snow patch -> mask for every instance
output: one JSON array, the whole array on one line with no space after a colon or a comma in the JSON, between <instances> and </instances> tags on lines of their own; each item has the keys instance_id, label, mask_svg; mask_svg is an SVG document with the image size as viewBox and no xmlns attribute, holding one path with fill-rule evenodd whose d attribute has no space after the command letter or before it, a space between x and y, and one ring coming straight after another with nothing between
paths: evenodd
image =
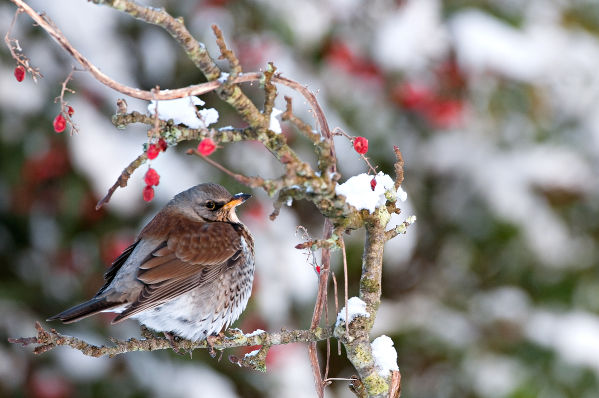
<instances>
[{"instance_id":1,"label":"snow patch","mask_svg":"<svg viewBox=\"0 0 599 398\"><path fill-rule=\"evenodd\" d=\"M219 118L218 112L213 108L202 109L198 111L197 106L201 106L206 103L197 96L191 96L172 100L156 101L152 100L148 106L148 111L153 115L156 111L156 107L158 104L158 115L159 119L167 121L171 119L177 124L183 124L193 129L205 128L210 125L217 122Z\"/></svg>"},{"instance_id":2,"label":"snow patch","mask_svg":"<svg viewBox=\"0 0 599 398\"><path fill-rule=\"evenodd\" d=\"M348 300L347 316L349 317L349 323L351 323L355 318L360 316L368 318L370 316L366 309L366 303L357 297L353 297ZM346 307L343 307L337 316L336 326L346 322Z\"/></svg>"},{"instance_id":3,"label":"snow patch","mask_svg":"<svg viewBox=\"0 0 599 398\"><path fill-rule=\"evenodd\" d=\"M387 200L396 200L405 201L407 198L407 194L400 186L396 191L394 187L394 182L391 177L381 172L374 176L364 173L349 178L345 183L337 185L335 190L338 195L345 196L346 202L359 210L366 209L372 214L376 208L385 204ZM377 182L373 191L371 182L374 177Z\"/></svg>"},{"instance_id":4,"label":"snow patch","mask_svg":"<svg viewBox=\"0 0 599 398\"><path fill-rule=\"evenodd\" d=\"M219 82L224 84L227 80L229 77L229 73L225 72L221 72L221 73L218 79L217 79Z\"/></svg>"},{"instance_id":5,"label":"snow patch","mask_svg":"<svg viewBox=\"0 0 599 398\"><path fill-rule=\"evenodd\" d=\"M380 376L385 377L389 376L391 371L398 371L397 358L397 353L394 347L393 341L387 335L381 335L374 340L371 344L372 353L375 361L375 365Z\"/></svg>"},{"instance_id":6,"label":"snow patch","mask_svg":"<svg viewBox=\"0 0 599 398\"><path fill-rule=\"evenodd\" d=\"M269 129L273 131L274 133L279 134L282 132L281 125L280 126L279 116L284 112L278 109L274 108L273 108L271 113L270 120L270 124Z\"/></svg>"},{"instance_id":7,"label":"snow patch","mask_svg":"<svg viewBox=\"0 0 599 398\"><path fill-rule=\"evenodd\" d=\"M253 357L257 355L260 350L261 349L256 349L250 352L245 354L244 357L244 358Z\"/></svg>"},{"instance_id":8,"label":"snow patch","mask_svg":"<svg viewBox=\"0 0 599 398\"><path fill-rule=\"evenodd\" d=\"M246 335L245 337L249 338L255 336L259 335L263 333L265 333L265 331L261 329L257 329L251 333Z\"/></svg>"}]
</instances>

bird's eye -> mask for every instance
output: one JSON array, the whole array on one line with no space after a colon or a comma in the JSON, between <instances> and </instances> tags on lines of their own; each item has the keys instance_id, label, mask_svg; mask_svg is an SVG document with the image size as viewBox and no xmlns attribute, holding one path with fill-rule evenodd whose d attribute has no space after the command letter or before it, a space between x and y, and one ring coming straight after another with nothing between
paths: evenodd
<instances>
[{"instance_id":1,"label":"bird's eye","mask_svg":"<svg viewBox=\"0 0 599 398\"><path fill-rule=\"evenodd\" d=\"M216 206L215 202L211 201L207 201L205 206L210 210L214 210L216 207Z\"/></svg>"}]
</instances>

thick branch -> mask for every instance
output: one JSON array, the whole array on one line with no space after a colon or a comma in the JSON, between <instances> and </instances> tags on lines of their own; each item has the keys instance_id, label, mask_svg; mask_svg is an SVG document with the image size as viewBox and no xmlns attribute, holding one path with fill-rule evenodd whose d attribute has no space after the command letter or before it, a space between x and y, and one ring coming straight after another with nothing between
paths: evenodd
<instances>
[{"instance_id":1,"label":"thick branch","mask_svg":"<svg viewBox=\"0 0 599 398\"><path fill-rule=\"evenodd\" d=\"M362 261L362 272L360 282L359 298L367 304L367 310L370 315L369 322L373 325L380 302L384 244L386 240L385 228L390 217L386 207L382 206L375 210L373 214L366 218L366 239Z\"/></svg>"},{"instance_id":2,"label":"thick branch","mask_svg":"<svg viewBox=\"0 0 599 398\"><path fill-rule=\"evenodd\" d=\"M341 340L345 347L348 358L356 369L366 391L369 397L387 397L390 390L391 377L386 378L379 375L376 369L369 338L370 332L380 303L381 291L381 283L384 245L386 241L385 229L390 217L386 207L381 206L372 214L365 215L366 238L362 262L362 275L360 281L360 299L366 303L366 307L369 317L358 317L349 323L347 333L344 322L337 326L335 330L335 336Z\"/></svg>"},{"instance_id":3,"label":"thick branch","mask_svg":"<svg viewBox=\"0 0 599 398\"><path fill-rule=\"evenodd\" d=\"M95 357L112 356L135 351L152 351L172 348L172 344L167 338L147 335L142 339L133 338L125 341L111 339L113 345L96 346L78 338L60 334L54 329L46 330L36 321L37 336L24 338L10 338L9 342L25 346L35 344L34 353L40 354L59 346L68 346L81 352L85 355ZM332 327L324 328L317 327L309 330L295 330L270 333L264 332L259 333L255 332L245 335L238 329L228 329L228 336L217 336L211 340L212 348L221 350L228 348L261 345L278 345L302 342L306 343L323 340L332 337ZM209 348L210 344L205 340L194 342L187 340L181 340L176 343L179 349L189 351L200 348Z\"/></svg>"}]
</instances>

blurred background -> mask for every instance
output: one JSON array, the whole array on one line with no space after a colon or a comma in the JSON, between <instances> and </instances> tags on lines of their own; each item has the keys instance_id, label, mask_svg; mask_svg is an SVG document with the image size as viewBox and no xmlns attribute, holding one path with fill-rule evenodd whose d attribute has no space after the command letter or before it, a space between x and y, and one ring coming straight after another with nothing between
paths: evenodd
<instances>
[{"instance_id":1,"label":"blurred background","mask_svg":"<svg viewBox=\"0 0 599 398\"><path fill-rule=\"evenodd\" d=\"M406 163L404 188L409 198L396 223L415 213L418 223L386 245L382 304L371 337L387 333L395 342L405 398L438 397L588 398L599 396L599 178L599 7L595 0L401 0L141 1L184 17L189 30L217 57L219 53L209 26L218 24L246 71L262 70L272 60L280 72L316 91L331 126L369 139L371 160L392 175L393 145L401 147ZM220 362L198 349L191 358L169 352L131 353L111 359L92 359L65 347L34 357L30 349L7 344L7 337L34 336L34 320L95 343L140 335L136 321L110 327L110 316L97 316L72 325L48 324L43 319L92 296L101 285L103 272L157 210L176 193L202 181L218 181L234 192L249 191L198 159L183 154L197 143L170 148L151 163L162 177L152 203L142 201L144 165L100 212L93 207L146 142L145 126L131 126L120 132L110 122L118 96L83 73L76 73L67 97L80 133L55 134L51 122L61 109L53 102L74 61L26 16L20 15L12 34L45 77L35 85L29 75L19 84L13 76L15 64L5 46L0 54L0 396L50 398L73 397L315 397L306 345L273 346L269 354L266 375L239 368L225 359L244 350L227 350ZM110 9L79 0L29 1L36 10L46 12L76 48L116 81L142 88L174 88L202 82L204 78L165 32ZM308 328L318 280L310 259L292 247L302 240L295 227L303 224L313 237L320 237L323 219L310 204L298 202L284 208L275 222L268 221L273 202L258 190L240 211L240 217L255 234L257 255L256 281L249 307L235 325L245 331ZM282 170L259 144L243 143L224 146L211 156L235 172L275 178ZM364 232L355 230L348 239L350 296L357 294ZM336 141L342 180L367 170L345 138ZM353 369L333 345L329 377L351 377ZM219 126L239 125L239 119L212 94L201 97L220 112ZM303 157L312 157L309 143L288 126L283 126L290 143ZM0 3L0 27L6 32L16 8L10 2ZM325 390L328 397L351 397L346 382L336 381ZM303 100L295 95L294 111L306 121L314 122ZM264 98L256 86L243 87L260 107ZM147 103L127 98L130 110L146 111ZM341 279L340 252L333 253L337 278ZM282 94L276 104L284 110Z\"/></svg>"}]
</instances>

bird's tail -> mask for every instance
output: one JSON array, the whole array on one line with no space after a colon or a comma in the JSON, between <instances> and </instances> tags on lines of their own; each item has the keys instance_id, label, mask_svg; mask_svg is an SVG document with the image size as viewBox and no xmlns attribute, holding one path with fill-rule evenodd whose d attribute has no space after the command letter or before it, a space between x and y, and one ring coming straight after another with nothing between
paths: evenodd
<instances>
[{"instance_id":1,"label":"bird's tail","mask_svg":"<svg viewBox=\"0 0 599 398\"><path fill-rule=\"evenodd\" d=\"M75 322L87 317L106 310L114 309L122 305L122 303L114 302L110 302L104 297L97 297L75 306L62 312L47 319L47 321L58 320L62 321L64 323L70 323Z\"/></svg>"}]
</instances>

